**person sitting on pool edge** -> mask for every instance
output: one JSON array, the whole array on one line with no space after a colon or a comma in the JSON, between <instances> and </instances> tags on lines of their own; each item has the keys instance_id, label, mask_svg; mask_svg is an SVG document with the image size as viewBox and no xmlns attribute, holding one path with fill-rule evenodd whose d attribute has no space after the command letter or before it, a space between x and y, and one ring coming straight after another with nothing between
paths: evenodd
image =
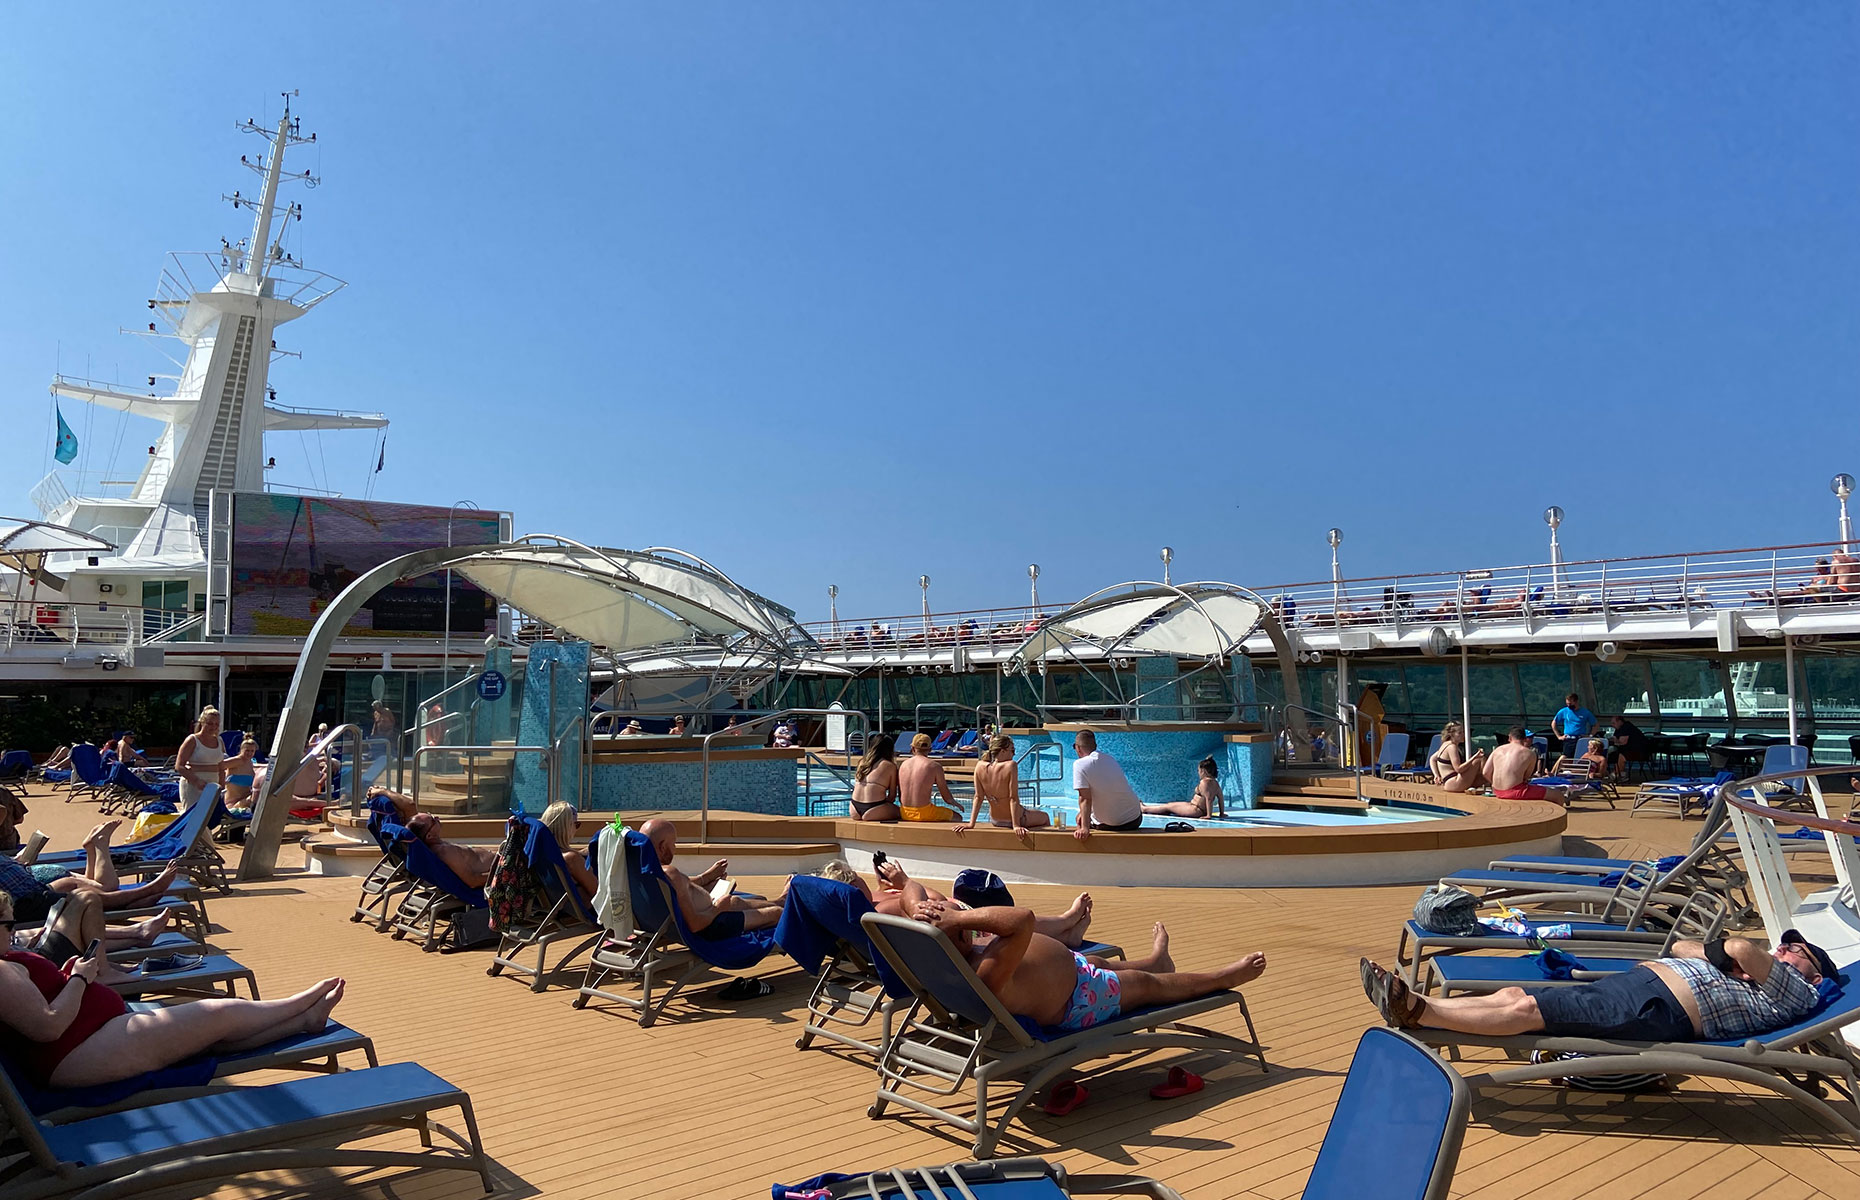
<instances>
[{"instance_id":1,"label":"person sitting on pool edge","mask_svg":"<svg viewBox=\"0 0 1860 1200\"><path fill-rule=\"evenodd\" d=\"M1522 726L1514 725L1507 731L1508 743L1494 749L1487 763L1486 776L1492 787L1494 798L1518 800L1549 800L1567 807L1569 803L1569 790L1561 787L1548 787L1531 782L1539 766L1538 751Z\"/></svg>"},{"instance_id":2,"label":"person sitting on pool edge","mask_svg":"<svg viewBox=\"0 0 1860 1200\"><path fill-rule=\"evenodd\" d=\"M1050 814L1023 806L1019 799L1018 767L1014 760L1012 738L997 733L991 737L974 773L974 799L969 821L954 828L958 836L977 826L983 802L989 803L991 825L1011 829L1017 836L1026 837L1030 829L1047 827L1051 822Z\"/></svg>"},{"instance_id":3,"label":"person sitting on pool edge","mask_svg":"<svg viewBox=\"0 0 1860 1200\"><path fill-rule=\"evenodd\" d=\"M942 902L928 900L918 903L912 917L942 929L962 951L981 980L1011 1013L1063 1031L1075 1032L1117 1019L1123 1012L1188 1001L1242 985L1262 974L1267 964L1264 952L1255 952L1212 972L1179 972L1170 954L1166 927L1157 921L1151 955L1126 962L1085 956L1036 931L1034 914L1028 909L996 907L961 910ZM994 935L983 945L977 935Z\"/></svg>"},{"instance_id":4,"label":"person sitting on pool edge","mask_svg":"<svg viewBox=\"0 0 1860 1200\"><path fill-rule=\"evenodd\" d=\"M1218 776L1218 763L1210 755L1198 763L1198 784L1190 800L1140 805L1143 814L1201 818L1212 818L1216 806L1221 803L1223 795Z\"/></svg>"},{"instance_id":5,"label":"person sitting on pool edge","mask_svg":"<svg viewBox=\"0 0 1860 1200\"><path fill-rule=\"evenodd\" d=\"M1838 978L1838 969L1826 952L1806 941L1797 930L1787 930L1772 953L1744 938L1675 941L1668 957L1643 962L1590 983L1506 988L1491 994L1441 997L1415 995L1402 979L1364 957L1359 964L1365 993L1391 1025L1403 1028L1422 1027L1496 1036L1543 1032L1553 1036L1616 1038L1629 1041L1666 1042L1754 1037L1795 1023L1821 1004L1817 987L1823 978Z\"/></svg>"},{"instance_id":6,"label":"person sitting on pool edge","mask_svg":"<svg viewBox=\"0 0 1860 1200\"><path fill-rule=\"evenodd\" d=\"M1440 746L1430 756L1428 764L1434 783L1447 792L1462 793L1483 782L1487 756L1483 750L1474 752L1469 759L1464 753L1465 730L1459 721L1449 721L1443 729Z\"/></svg>"},{"instance_id":7,"label":"person sitting on pool edge","mask_svg":"<svg viewBox=\"0 0 1860 1200\"><path fill-rule=\"evenodd\" d=\"M732 893L715 900L708 890L727 875L728 860L720 859L696 876L688 876L673 865L677 845L676 828L671 821L656 817L646 820L638 831L651 842L665 875L671 883L687 928L693 935L715 940L727 939L747 931L772 927L779 921L783 906L781 897L769 900Z\"/></svg>"},{"instance_id":8,"label":"person sitting on pool edge","mask_svg":"<svg viewBox=\"0 0 1860 1200\"><path fill-rule=\"evenodd\" d=\"M929 734L919 732L911 740L911 756L898 768L901 816L903 820L915 822L940 822L957 820L959 816L942 764L928 754L934 741ZM936 805L934 796L939 790L945 806Z\"/></svg>"},{"instance_id":9,"label":"person sitting on pool edge","mask_svg":"<svg viewBox=\"0 0 1860 1200\"><path fill-rule=\"evenodd\" d=\"M1094 829L1107 832L1133 831L1141 827L1143 816L1142 805L1121 767L1114 759L1098 750L1094 731L1082 730L1075 735L1074 748L1077 757L1072 772L1074 790L1079 796L1078 819L1072 835L1082 842L1090 837Z\"/></svg>"},{"instance_id":10,"label":"person sitting on pool edge","mask_svg":"<svg viewBox=\"0 0 1860 1200\"><path fill-rule=\"evenodd\" d=\"M856 770L850 801L850 810L854 820L872 822L899 820L900 815L898 803L898 771L893 740L880 736L868 737L864 755Z\"/></svg>"}]
</instances>

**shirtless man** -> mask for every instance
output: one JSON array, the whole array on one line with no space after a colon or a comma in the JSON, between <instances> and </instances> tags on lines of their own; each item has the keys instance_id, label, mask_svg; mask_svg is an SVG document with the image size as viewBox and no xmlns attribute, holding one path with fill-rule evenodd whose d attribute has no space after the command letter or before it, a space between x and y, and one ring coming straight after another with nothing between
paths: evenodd
<instances>
[{"instance_id":1,"label":"shirtless man","mask_svg":"<svg viewBox=\"0 0 1860 1200\"><path fill-rule=\"evenodd\" d=\"M1497 747L1490 756L1486 776L1494 790L1494 797L1502 799L1549 800L1567 807L1569 803L1569 789L1533 784L1531 780L1539 765L1537 751L1521 725L1509 728L1507 744Z\"/></svg>"},{"instance_id":2,"label":"shirtless man","mask_svg":"<svg viewBox=\"0 0 1860 1200\"><path fill-rule=\"evenodd\" d=\"M911 741L912 752L908 760L899 766L899 784L902 809L914 809L935 808L933 793L940 789L943 801L951 810L955 810L955 804L942 765L928 754L933 740L927 733L917 733Z\"/></svg>"},{"instance_id":3,"label":"shirtless man","mask_svg":"<svg viewBox=\"0 0 1860 1200\"><path fill-rule=\"evenodd\" d=\"M439 818L427 813L417 813L408 819L406 828L464 883L471 887L484 888L496 870L499 848L495 846L466 846L448 842L441 836Z\"/></svg>"},{"instance_id":4,"label":"shirtless man","mask_svg":"<svg viewBox=\"0 0 1860 1200\"><path fill-rule=\"evenodd\" d=\"M881 886L876 892L842 859L835 859L822 866L815 874L854 886L873 903L874 910L882 914L909 917L915 912L918 904L927 900L958 908L969 907L909 877L901 866L890 860L877 864L875 872ZM1069 908L1056 916L1035 918L1036 931L1071 948L1083 944L1092 918L1093 901L1089 893L1080 893Z\"/></svg>"},{"instance_id":5,"label":"shirtless man","mask_svg":"<svg viewBox=\"0 0 1860 1200\"><path fill-rule=\"evenodd\" d=\"M1263 973L1267 961L1263 952L1252 952L1231 965L1212 972L1179 972L1169 952L1167 931L1160 921L1154 925L1154 944L1150 956L1126 962L1083 956L1035 930L1035 914L1024 908L958 909L933 901L919 903L914 918L939 927L961 948L981 979L1011 1013L1072 1033L1118 1018L1122 1013L1157 1005L1179 1003L1243 985ZM994 935L985 945L976 943L976 934Z\"/></svg>"},{"instance_id":6,"label":"shirtless man","mask_svg":"<svg viewBox=\"0 0 1860 1200\"><path fill-rule=\"evenodd\" d=\"M664 873L673 886L687 927L693 935L719 940L733 937L746 931L772 927L779 921L783 907L781 896L768 900L733 893L714 902L708 890L727 875L728 860L720 859L698 875L687 876L673 865L677 845L675 825L664 818L652 818L643 823L638 831L652 843Z\"/></svg>"},{"instance_id":7,"label":"shirtless man","mask_svg":"<svg viewBox=\"0 0 1860 1200\"><path fill-rule=\"evenodd\" d=\"M990 739L986 752L975 769L975 795L969 822L956 825L955 832L960 835L977 826L983 801L989 803L991 824L998 828L1011 828L1016 836L1026 838L1031 829L1045 827L1051 823L1050 814L1025 808L1020 802L1017 764L1014 760L1012 739L1005 735L997 734Z\"/></svg>"}]
</instances>

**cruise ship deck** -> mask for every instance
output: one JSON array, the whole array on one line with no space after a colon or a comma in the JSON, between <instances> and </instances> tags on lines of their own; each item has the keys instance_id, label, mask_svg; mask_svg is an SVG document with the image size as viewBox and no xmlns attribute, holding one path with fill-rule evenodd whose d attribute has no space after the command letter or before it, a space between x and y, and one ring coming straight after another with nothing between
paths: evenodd
<instances>
[{"instance_id":1,"label":"cruise ship deck","mask_svg":"<svg viewBox=\"0 0 1860 1200\"><path fill-rule=\"evenodd\" d=\"M570 1008L570 987L534 994L521 981L485 976L488 951L429 954L349 921L357 880L307 874L287 849L279 876L209 900L214 945L255 969L264 995L279 996L333 973L350 980L338 1018L375 1038L383 1062L417 1061L472 1094L500 1197L753 1197L818 1171L966 1160L967 1140L910 1116L866 1119L875 1077L866 1063L834 1050L793 1048L808 979L778 957L764 967L773 995L740 1004L717 1000L715 983L687 993L650 1029L615 1011ZM1195 1200L1297 1197L1318 1151L1357 1037L1375 1018L1357 983L1357 956L1389 957L1415 886L1331 888L1097 888L1094 935L1132 947L1147 946L1153 921L1167 921L1176 958L1186 967L1224 963L1256 947L1270 956L1266 975L1244 989L1273 1070L1164 1054L1086 1065L1090 1102L1065 1119L1027 1109L1000 1152L1045 1154L1075 1171L1151 1174ZM1526 1086L1478 1094L1452 1195L1459 1197L1743 1198L1851 1197L1860 1191L1860 1149L1774 1096L1703 1080L1681 1080L1676 1089L1629 1096ZM452 1198L479 1196L476 1177L452 1171L286 1172L220 1188L212 1196ZM1628 814L1582 806L1571 817L1566 844L1576 851L1634 858L1682 849L1697 822ZM74 845L95 820L95 808L34 785L27 828L44 828L55 845ZM1182 1100L1154 1101L1146 1093L1173 1061L1207 1076L1206 1090ZM1024 898L1043 910L1064 906L1071 891L1027 886Z\"/></svg>"}]
</instances>

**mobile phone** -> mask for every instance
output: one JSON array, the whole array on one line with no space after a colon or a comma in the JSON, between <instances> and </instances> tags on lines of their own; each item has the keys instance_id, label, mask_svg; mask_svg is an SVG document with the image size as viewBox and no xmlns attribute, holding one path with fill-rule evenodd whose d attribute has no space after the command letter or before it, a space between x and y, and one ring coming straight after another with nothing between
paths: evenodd
<instances>
[{"instance_id":1,"label":"mobile phone","mask_svg":"<svg viewBox=\"0 0 1860 1200\"><path fill-rule=\"evenodd\" d=\"M887 861L887 857L886 853L882 851L874 851L872 855L874 871L880 867Z\"/></svg>"},{"instance_id":2,"label":"mobile phone","mask_svg":"<svg viewBox=\"0 0 1860 1200\"><path fill-rule=\"evenodd\" d=\"M101 944L101 938L93 938L86 948L82 957L87 959L96 957L99 951Z\"/></svg>"}]
</instances>

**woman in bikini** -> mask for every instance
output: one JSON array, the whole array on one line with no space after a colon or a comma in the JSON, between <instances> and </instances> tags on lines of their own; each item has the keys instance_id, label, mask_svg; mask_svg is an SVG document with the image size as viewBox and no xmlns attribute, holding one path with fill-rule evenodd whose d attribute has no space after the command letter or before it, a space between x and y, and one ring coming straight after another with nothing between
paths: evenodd
<instances>
[{"instance_id":1,"label":"woman in bikini","mask_svg":"<svg viewBox=\"0 0 1860 1200\"><path fill-rule=\"evenodd\" d=\"M989 805L991 824L998 828L1011 828L1017 836L1026 837L1030 829L1047 827L1051 821L1050 814L1025 808L1019 801L1019 783L1012 739L1002 734L996 734L989 741L987 750L976 767L974 781L974 800L969 821L954 828L958 836L977 826L983 802Z\"/></svg>"},{"instance_id":2,"label":"woman in bikini","mask_svg":"<svg viewBox=\"0 0 1860 1200\"><path fill-rule=\"evenodd\" d=\"M895 821L900 819L898 770L893 740L880 734L868 734L865 755L856 771L851 800L851 809L854 819L861 821Z\"/></svg>"},{"instance_id":3,"label":"woman in bikini","mask_svg":"<svg viewBox=\"0 0 1860 1200\"><path fill-rule=\"evenodd\" d=\"M1464 756L1465 730L1459 722L1448 722L1442 732L1441 744L1429 759L1429 767L1436 785L1449 792L1462 793L1482 783L1485 765L1485 751L1476 751L1469 759Z\"/></svg>"},{"instance_id":4,"label":"woman in bikini","mask_svg":"<svg viewBox=\"0 0 1860 1200\"><path fill-rule=\"evenodd\" d=\"M1210 818L1223 799L1223 795L1218 778L1218 764L1212 756L1203 759L1198 765L1199 779L1197 787L1190 800L1142 805L1144 814L1183 817Z\"/></svg>"},{"instance_id":5,"label":"woman in bikini","mask_svg":"<svg viewBox=\"0 0 1860 1200\"><path fill-rule=\"evenodd\" d=\"M242 740L239 754L223 761L225 784L225 806L231 810L245 810L249 808L255 781L254 759L258 748L255 739L249 735Z\"/></svg>"}]
</instances>

